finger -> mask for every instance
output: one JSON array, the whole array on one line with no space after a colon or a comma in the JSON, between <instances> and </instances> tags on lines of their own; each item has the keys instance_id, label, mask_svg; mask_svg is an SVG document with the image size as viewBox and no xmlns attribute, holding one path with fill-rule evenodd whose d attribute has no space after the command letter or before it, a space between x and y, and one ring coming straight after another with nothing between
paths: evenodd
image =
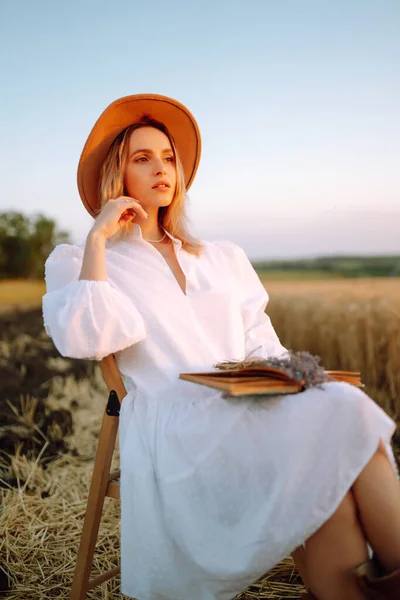
<instances>
[{"instance_id":1,"label":"finger","mask_svg":"<svg viewBox=\"0 0 400 600\"><path fill-rule=\"evenodd\" d=\"M121 201L125 203L131 203L136 206L135 207L135 208L139 208L139 212L141 212L145 219L149 218L147 213L143 208L140 203L140 200L134 199L136 198L126 197L120 197Z\"/></svg>"},{"instance_id":2,"label":"finger","mask_svg":"<svg viewBox=\"0 0 400 600\"><path fill-rule=\"evenodd\" d=\"M128 221L126 220L132 219L132 220L136 217L136 213L132 211L132 213L130 210L125 212L121 215L120 220Z\"/></svg>"},{"instance_id":3,"label":"finger","mask_svg":"<svg viewBox=\"0 0 400 600\"><path fill-rule=\"evenodd\" d=\"M124 196L122 196L116 199L125 202L135 202L139 204L140 204L140 200L132 197Z\"/></svg>"},{"instance_id":4,"label":"finger","mask_svg":"<svg viewBox=\"0 0 400 600\"><path fill-rule=\"evenodd\" d=\"M135 206L135 210L139 209L138 210L142 215L145 219L148 219L148 214L143 208L140 204L136 204Z\"/></svg>"}]
</instances>

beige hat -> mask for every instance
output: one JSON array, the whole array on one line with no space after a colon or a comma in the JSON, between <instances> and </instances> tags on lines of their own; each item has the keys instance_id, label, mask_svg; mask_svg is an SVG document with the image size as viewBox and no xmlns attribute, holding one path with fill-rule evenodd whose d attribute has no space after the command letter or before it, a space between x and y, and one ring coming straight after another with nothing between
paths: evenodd
<instances>
[{"instance_id":1,"label":"beige hat","mask_svg":"<svg viewBox=\"0 0 400 600\"><path fill-rule=\"evenodd\" d=\"M191 186L197 170L201 153L201 140L199 128L193 116L187 108L176 100L165 96L154 94L138 94L120 98L109 105L100 116L89 134L81 155L78 166L77 178L79 193L85 207L92 216L96 216L95 209L99 207L98 187L101 167L113 142L122 130L140 120L144 114L163 123L168 129L174 138L183 167L185 178L186 190Z\"/></svg>"}]
</instances>

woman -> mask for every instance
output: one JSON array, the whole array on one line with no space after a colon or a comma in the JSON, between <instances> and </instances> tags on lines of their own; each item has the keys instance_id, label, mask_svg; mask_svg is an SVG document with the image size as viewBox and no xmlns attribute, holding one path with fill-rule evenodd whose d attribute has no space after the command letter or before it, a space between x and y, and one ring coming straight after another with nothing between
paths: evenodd
<instances>
[{"instance_id":1,"label":"woman","mask_svg":"<svg viewBox=\"0 0 400 600\"><path fill-rule=\"evenodd\" d=\"M89 135L78 166L78 186L84 206L96 218L84 245L59 244L46 260L46 293L43 299L43 314L46 330L63 356L98 360L113 352L128 392L122 404L120 419L121 486L121 563L122 593L140 600L230 600L300 545L306 547L302 575L310 589L307 598L359 600L368 597L374 585L386 599L400 598L400 485L390 442L396 425L363 391L344 383L331 383L296 394L253 401L246 398L229 402L219 391L178 379L179 373L213 369L217 362L253 356L283 356L286 352L264 311L269 297L242 249L229 241L201 242L190 237L184 222L185 194L195 175L200 156L200 135L194 118L184 106L168 97L138 94L117 100L103 112ZM375 560L367 560L372 547Z\"/></svg>"}]
</instances>

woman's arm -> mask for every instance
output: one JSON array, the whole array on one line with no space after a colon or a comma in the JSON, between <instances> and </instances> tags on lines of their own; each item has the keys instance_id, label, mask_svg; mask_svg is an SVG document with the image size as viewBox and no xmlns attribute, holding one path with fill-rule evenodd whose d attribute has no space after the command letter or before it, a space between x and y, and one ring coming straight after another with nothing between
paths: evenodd
<instances>
[{"instance_id":1,"label":"woman's arm","mask_svg":"<svg viewBox=\"0 0 400 600\"><path fill-rule=\"evenodd\" d=\"M126 196L122 196L115 199L110 199L102 209L87 237L84 253L81 273L78 280L95 281L107 281L105 246L106 240L116 233L127 221L134 219L136 214L134 211L138 212L143 218L149 217L140 204L138 200Z\"/></svg>"},{"instance_id":2,"label":"woman's arm","mask_svg":"<svg viewBox=\"0 0 400 600\"><path fill-rule=\"evenodd\" d=\"M129 296L113 283L112 273L116 258L111 256L106 268L105 245L101 237L89 237L84 247L67 244L60 244L52 251L45 264L46 292L42 299L43 319L46 332L50 336L61 355L67 357L100 360L109 354L117 352L144 339L146 335L144 320ZM110 271L107 278L107 267Z\"/></svg>"},{"instance_id":3,"label":"woman's arm","mask_svg":"<svg viewBox=\"0 0 400 600\"><path fill-rule=\"evenodd\" d=\"M79 280L89 280L106 281L107 277L105 251L106 237L100 232L95 231L89 233L87 237L84 252L81 271L79 276Z\"/></svg>"}]
</instances>

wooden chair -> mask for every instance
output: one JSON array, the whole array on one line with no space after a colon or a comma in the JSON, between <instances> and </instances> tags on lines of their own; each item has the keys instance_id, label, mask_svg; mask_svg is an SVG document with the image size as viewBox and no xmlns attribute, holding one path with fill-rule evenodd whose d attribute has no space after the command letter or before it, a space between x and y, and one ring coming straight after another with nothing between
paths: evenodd
<instances>
[{"instance_id":1,"label":"wooden chair","mask_svg":"<svg viewBox=\"0 0 400 600\"><path fill-rule=\"evenodd\" d=\"M70 600L85 600L88 591L120 573L120 566L90 579L91 570L105 497L120 499L120 471L110 472L112 459L114 452L119 422L120 405L127 392L120 373L116 364L114 355L110 354L99 362L103 377L109 392L108 400L102 422L84 521L72 586ZM299 547L291 554L294 560L305 585L307 586L303 548Z\"/></svg>"},{"instance_id":2,"label":"wooden chair","mask_svg":"<svg viewBox=\"0 0 400 600\"><path fill-rule=\"evenodd\" d=\"M120 405L127 392L113 355L112 354L99 361L102 374L109 392L108 400L102 422L84 521L70 597L70 600L85 600L87 591L97 586L120 573L120 566L91 579L90 575L105 497L120 499L120 486L119 481L120 471L110 472L111 464L115 446L119 422Z\"/></svg>"}]
</instances>

